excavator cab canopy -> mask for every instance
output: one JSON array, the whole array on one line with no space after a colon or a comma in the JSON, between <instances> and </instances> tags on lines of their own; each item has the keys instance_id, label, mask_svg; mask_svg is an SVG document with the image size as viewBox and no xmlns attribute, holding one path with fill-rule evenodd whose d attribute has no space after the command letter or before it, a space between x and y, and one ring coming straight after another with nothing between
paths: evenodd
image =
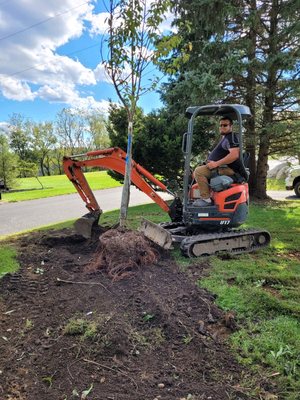
<instances>
[{"instance_id":1,"label":"excavator cab canopy","mask_svg":"<svg viewBox=\"0 0 300 400\"><path fill-rule=\"evenodd\" d=\"M184 189L183 208L183 212L186 212L188 206L189 190L190 169L190 165L192 149L193 136L194 124L196 117L200 116L223 117L229 117L233 120L237 121L236 128L239 141L239 147L240 153L239 157L242 171L242 176L248 181L249 172L246 168L244 163L243 144L243 139L242 135L243 129L243 121L251 116L251 112L248 106L237 104L210 104L212 105L196 106L187 107L186 114L189 117L188 128L187 132L183 135L182 148L185 160L184 171Z\"/></svg>"},{"instance_id":2,"label":"excavator cab canopy","mask_svg":"<svg viewBox=\"0 0 300 400\"><path fill-rule=\"evenodd\" d=\"M225 115L229 117L233 120L237 120L239 115L244 119L251 117L251 112L248 106L237 104L218 104L216 105L192 106L187 108L186 113L187 117L190 117L195 114L195 115L200 116L198 115L205 116L225 116Z\"/></svg>"}]
</instances>

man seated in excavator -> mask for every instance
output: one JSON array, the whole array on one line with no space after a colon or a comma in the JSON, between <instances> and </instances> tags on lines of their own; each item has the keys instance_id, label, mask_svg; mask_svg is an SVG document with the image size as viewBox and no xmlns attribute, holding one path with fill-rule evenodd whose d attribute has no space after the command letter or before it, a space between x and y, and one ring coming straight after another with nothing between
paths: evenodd
<instances>
[{"instance_id":1,"label":"man seated in excavator","mask_svg":"<svg viewBox=\"0 0 300 400\"><path fill-rule=\"evenodd\" d=\"M243 156L242 124L243 120L251 115L250 109L246 106L234 104L213 104L205 106L192 106L187 109L187 115L189 119L187 132L183 133L182 146L184 160L183 191L179 194L174 193L164 184L143 167L132 160L131 167L131 182L146 194L161 207L161 209L168 213L171 221L158 224L146 220L142 221L141 230L147 237L167 250L174 244L179 244L183 254L190 257L216 254L222 251L227 251L237 254L253 251L267 245L270 241L270 235L267 231L259 229L234 230L246 221L248 214L249 202L248 181L249 173L246 167ZM91 237L91 230L98 222L102 211L84 175L84 169L90 167L100 167L110 169L124 175L127 155L124 151L118 148L109 148L63 158L63 166L66 174L86 204L89 212L74 223L76 231L87 238ZM221 141L210 154L206 166L196 168L196 178L199 182L195 185L191 180L190 168L191 162L194 122L199 117L208 116L220 118ZM170 205L158 194L158 189L172 195L174 199ZM237 134L232 133L232 119L237 120L236 128ZM214 175L213 169L218 169L220 174ZM199 200L199 185L202 198Z\"/></svg>"},{"instance_id":2,"label":"man seated in excavator","mask_svg":"<svg viewBox=\"0 0 300 400\"><path fill-rule=\"evenodd\" d=\"M200 193L200 198L194 202L194 205L203 207L211 205L212 201L210 194L209 178L211 178L213 171L219 175L233 176L241 171L240 152L239 140L237 135L232 132L233 126L233 120L228 116L223 116L219 121L219 129L222 136L218 143L209 155L206 163L196 168L194 173L196 181L198 185Z\"/></svg>"}]
</instances>

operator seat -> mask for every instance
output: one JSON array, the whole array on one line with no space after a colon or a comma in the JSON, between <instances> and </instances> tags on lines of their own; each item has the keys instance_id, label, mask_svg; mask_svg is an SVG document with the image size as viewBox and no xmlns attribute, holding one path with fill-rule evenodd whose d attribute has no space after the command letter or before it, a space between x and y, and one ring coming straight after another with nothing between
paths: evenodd
<instances>
[{"instance_id":1,"label":"operator seat","mask_svg":"<svg viewBox=\"0 0 300 400\"><path fill-rule=\"evenodd\" d=\"M239 173L235 173L232 177L234 183L241 183L248 182L250 174L249 168L248 168L250 157L250 153L248 152L244 152L243 155L243 161L241 164L241 169Z\"/></svg>"},{"instance_id":2,"label":"operator seat","mask_svg":"<svg viewBox=\"0 0 300 400\"><path fill-rule=\"evenodd\" d=\"M250 153L244 151L243 156L243 161L241 164L241 169L239 173L235 173L234 175L229 177L225 175L216 175L210 179L210 186L212 190L217 192L225 190L238 184L248 183L250 173L248 167L250 157ZM189 180L189 188L190 198L199 198L200 196L199 189L194 176L193 170L191 168L191 172ZM222 166L226 167L227 165Z\"/></svg>"}]
</instances>

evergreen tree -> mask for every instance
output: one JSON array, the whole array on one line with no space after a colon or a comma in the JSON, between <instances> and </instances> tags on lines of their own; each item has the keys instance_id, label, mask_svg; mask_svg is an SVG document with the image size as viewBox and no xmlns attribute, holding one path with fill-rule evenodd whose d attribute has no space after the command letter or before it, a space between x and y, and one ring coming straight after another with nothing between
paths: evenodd
<instances>
[{"instance_id":1,"label":"evergreen tree","mask_svg":"<svg viewBox=\"0 0 300 400\"><path fill-rule=\"evenodd\" d=\"M136 133L133 140L133 159L153 174L158 175L164 180L167 185L173 184L180 185L183 179L183 162L182 143L183 135L187 128L187 120L182 113L173 115L164 109L149 113L148 115L144 115L141 109L137 108L134 124L136 128ZM123 148L126 146L128 121L127 114L125 109L112 104L110 108L108 122L108 129L111 145ZM195 144L194 148L196 155L193 160L192 168L200 161L199 154L202 156L202 162L206 157L205 151L208 140L212 144L213 134L212 136L211 125L207 125L206 121L202 121L202 125L196 124L195 129ZM109 173L114 177L122 181L123 177L113 172Z\"/></svg>"},{"instance_id":2,"label":"evergreen tree","mask_svg":"<svg viewBox=\"0 0 300 400\"><path fill-rule=\"evenodd\" d=\"M171 108L180 102L180 96L184 98L182 104L201 104L213 102L246 103L250 108L254 117L246 124L246 146L251 155L251 191L258 197L266 197L267 158L276 148L276 143L282 142L299 118L298 105L300 83L299 79L300 31L299 17L300 11L299 0L231 0L227 1L219 0L174 0L174 7L177 14L176 24L179 31L169 40L177 46L170 55L160 60L161 69L173 73L172 80L166 89L163 98ZM166 40L161 45L167 49L171 47Z\"/></svg>"}]
</instances>

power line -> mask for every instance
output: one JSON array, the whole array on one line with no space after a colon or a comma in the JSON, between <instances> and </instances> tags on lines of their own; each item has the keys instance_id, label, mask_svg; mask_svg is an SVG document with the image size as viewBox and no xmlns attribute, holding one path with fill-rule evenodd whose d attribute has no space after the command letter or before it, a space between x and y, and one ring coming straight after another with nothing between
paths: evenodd
<instances>
[{"instance_id":1,"label":"power line","mask_svg":"<svg viewBox=\"0 0 300 400\"><path fill-rule=\"evenodd\" d=\"M0 41L7 39L29 30L33 28L51 20L65 14L86 4L89 3L89 0L75 7L69 9L60 13L56 14L53 16L46 19L40 21L32 25L20 30L0 38ZM2 2L0 5L3 4ZM5 0L4 4L6 2Z\"/></svg>"},{"instance_id":2,"label":"power line","mask_svg":"<svg viewBox=\"0 0 300 400\"><path fill-rule=\"evenodd\" d=\"M73 55L95 47L100 46L100 43L96 43L96 44L79 49L75 51L62 55L68 57ZM35 66L29 67L25 69L21 70L18 71L11 74L7 75L7 77L12 77L14 76L30 70L37 69L37 67L45 65L47 65L46 63L42 63Z\"/></svg>"}]
</instances>

